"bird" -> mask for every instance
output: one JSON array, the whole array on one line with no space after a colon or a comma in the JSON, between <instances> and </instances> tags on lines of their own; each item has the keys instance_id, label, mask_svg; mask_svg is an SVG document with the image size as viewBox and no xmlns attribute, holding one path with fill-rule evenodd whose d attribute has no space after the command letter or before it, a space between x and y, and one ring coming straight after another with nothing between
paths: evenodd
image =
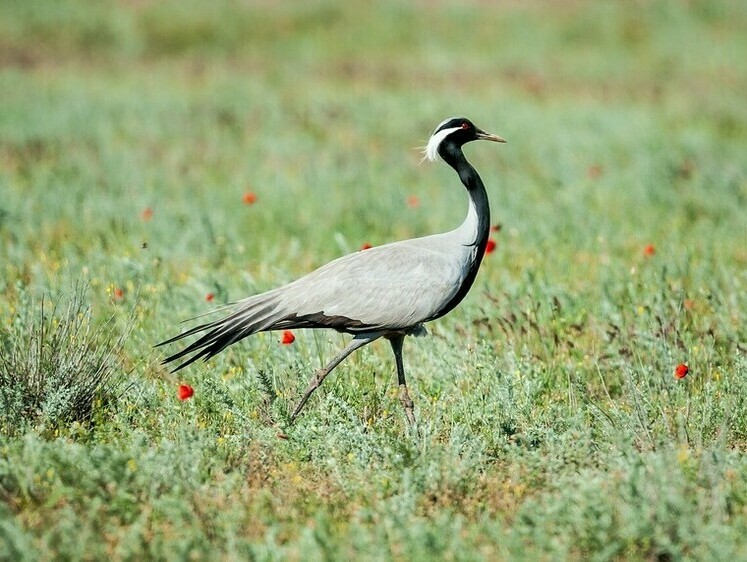
<instances>
[{"instance_id":1,"label":"bird","mask_svg":"<svg viewBox=\"0 0 747 562\"><path fill-rule=\"evenodd\" d=\"M461 225L451 231L372 247L342 256L287 284L246 298L226 307L231 312L219 319L201 324L158 344L162 346L201 333L195 341L162 361L167 364L184 359L172 372L176 372L201 358L206 361L235 343L256 333L277 330L327 328L352 335L352 340L323 367L313 374L304 393L290 416L292 424L312 394L335 368L354 351L381 338L387 339L391 345L396 365L399 399L409 424L415 424L414 404L409 395L403 361L403 344L406 336L426 336L424 324L444 316L460 303L472 286L484 255L490 232L490 210L487 192L480 176L464 155L462 147L469 142L480 140L504 143L505 138L483 131L463 116L445 119L436 127L423 150L423 160L434 161L440 159L455 170L468 195L468 211Z\"/></svg>"}]
</instances>

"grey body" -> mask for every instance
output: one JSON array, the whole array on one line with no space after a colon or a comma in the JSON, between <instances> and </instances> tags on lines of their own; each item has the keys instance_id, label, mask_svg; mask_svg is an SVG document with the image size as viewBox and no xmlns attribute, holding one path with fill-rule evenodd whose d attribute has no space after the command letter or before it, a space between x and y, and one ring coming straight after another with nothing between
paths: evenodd
<instances>
[{"instance_id":1,"label":"grey body","mask_svg":"<svg viewBox=\"0 0 747 562\"><path fill-rule=\"evenodd\" d=\"M323 369L315 373L303 398L292 415L294 419L312 392L330 371L354 350L381 337L391 340L397 364L402 401L409 421L413 421L412 402L407 394L401 352L404 335L424 335L423 323L442 316L458 304L471 286L482 258L489 231L489 209L482 181L463 155L460 147L467 141L480 139L505 142L499 137L485 133L463 118L443 121L432 137L425 153L431 160L438 154L457 171L470 196L467 215L460 227L449 232L374 247L341 257L286 285L245 299L232 306L233 312L218 320L198 326L158 345L163 345L196 333L204 333L195 342L165 360L169 362L192 354L177 370L202 357L208 359L235 342L260 331L299 328L329 328L353 334L355 339Z\"/></svg>"},{"instance_id":2,"label":"grey body","mask_svg":"<svg viewBox=\"0 0 747 562\"><path fill-rule=\"evenodd\" d=\"M234 320L237 325L257 321L275 329L299 328L324 326L351 333L370 332L409 332L426 322L436 318L457 293L476 257L475 230L470 212L468 222L452 232L397 242L364 250L338 258L307 275L287 285L241 301L237 305L240 311Z\"/></svg>"}]
</instances>

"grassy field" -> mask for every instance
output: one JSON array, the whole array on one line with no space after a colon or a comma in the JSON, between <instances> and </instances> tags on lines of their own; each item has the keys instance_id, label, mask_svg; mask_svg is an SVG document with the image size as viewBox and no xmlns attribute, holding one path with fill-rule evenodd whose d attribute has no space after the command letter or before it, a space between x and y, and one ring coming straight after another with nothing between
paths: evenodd
<instances>
[{"instance_id":1,"label":"grassy field","mask_svg":"<svg viewBox=\"0 0 747 562\"><path fill-rule=\"evenodd\" d=\"M3 0L0 11L0 559L511 560L735 560L747 557L747 4L738 0L603 2L344 2ZM165 353L152 345L179 332L182 319L294 279L331 258L370 245L451 229L462 220L467 198L453 171L442 164L421 164L419 150L437 122L461 114L510 141L504 146L481 143L466 150L488 187L498 232L472 292L456 311L429 326L430 337L405 342L405 358L419 426L409 431L397 399L393 359L385 342L364 348L332 374L291 427L287 413L311 374L347 340L330 332L297 332L293 345L281 345L279 333L262 334L175 375L159 364ZM194 397L178 400L178 385L192 385ZM690 366L687 378L673 377L680 363Z\"/></svg>"}]
</instances>

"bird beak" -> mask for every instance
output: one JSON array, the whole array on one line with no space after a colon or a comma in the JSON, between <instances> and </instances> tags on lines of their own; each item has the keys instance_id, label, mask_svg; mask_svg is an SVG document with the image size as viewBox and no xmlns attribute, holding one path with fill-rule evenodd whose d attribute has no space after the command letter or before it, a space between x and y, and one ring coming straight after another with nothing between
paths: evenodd
<instances>
[{"instance_id":1,"label":"bird beak","mask_svg":"<svg viewBox=\"0 0 747 562\"><path fill-rule=\"evenodd\" d=\"M508 142L505 139L497 135L489 133L479 130L476 135L479 140L485 140L495 142L504 143Z\"/></svg>"}]
</instances>

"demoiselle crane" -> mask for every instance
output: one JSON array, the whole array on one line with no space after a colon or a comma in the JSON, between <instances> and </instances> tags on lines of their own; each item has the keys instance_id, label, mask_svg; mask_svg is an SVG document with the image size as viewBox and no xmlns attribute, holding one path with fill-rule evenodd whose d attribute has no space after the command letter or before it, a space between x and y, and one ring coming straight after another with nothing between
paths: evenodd
<instances>
[{"instance_id":1,"label":"demoiselle crane","mask_svg":"<svg viewBox=\"0 0 747 562\"><path fill-rule=\"evenodd\" d=\"M174 371L180 370L200 358L207 360L245 337L264 331L309 328L329 328L354 335L352 341L323 368L314 373L305 392L292 413L291 421L295 420L309 398L330 372L354 351L382 337L389 340L395 357L399 388L399 397L409 423L414 423L413 403L407 389L402 353L404 337L426 335L423 324L447 314L463 299L472 285L484 254L490 231L490 212L487 194L481 178L463 154L462 145L475 140L506 142L502 137L482 131L466 118L450 118L438 125L424 149L424 159L434 161L439 156L456 171L468 194L469 204L467 215L461 226L449 232L377 246L341 257L286 285L242 300L231 306L232 312L218 320L202 324L159 344L164 345L195 334L203 335L180 351L166 358L164 364L187 357Z\"/></svg>"}]
</instances>

